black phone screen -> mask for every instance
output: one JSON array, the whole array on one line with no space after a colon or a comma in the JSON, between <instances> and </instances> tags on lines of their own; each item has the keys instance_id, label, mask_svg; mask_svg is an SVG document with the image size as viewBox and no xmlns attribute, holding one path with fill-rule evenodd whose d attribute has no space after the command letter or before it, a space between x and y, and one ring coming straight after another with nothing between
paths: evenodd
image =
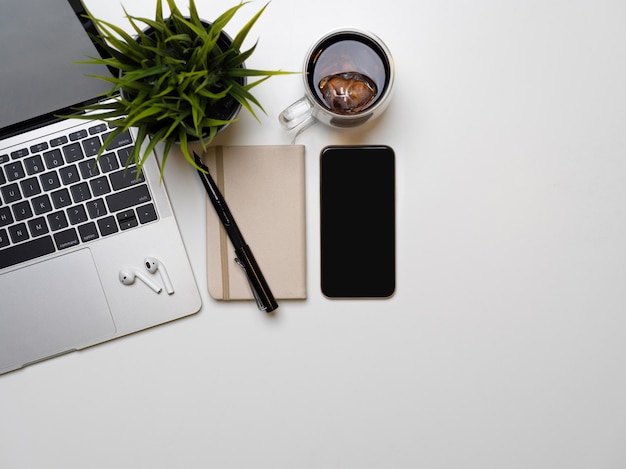
<instances>
[{"instance_id":1,"label":"black phone screen","mask_svg":"<svg viewBox=\"0 0 626 469\"><path fill-rule=\"evenodd\" d=\"M321 151L320 166L321 284L322 292L330 298L389 297L395 292L395 154L389 146L328 146Z\"/></svg>"}]
</instances>

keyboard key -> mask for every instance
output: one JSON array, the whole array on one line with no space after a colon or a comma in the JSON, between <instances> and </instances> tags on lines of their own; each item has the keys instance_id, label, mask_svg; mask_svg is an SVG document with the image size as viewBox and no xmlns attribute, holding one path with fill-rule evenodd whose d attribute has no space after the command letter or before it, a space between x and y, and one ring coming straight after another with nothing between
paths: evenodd
<instances>
[{"instance_id":1,"label":"keyboard key","mask_svg":"<svg viewBox=\"0 0 626 469\"><path fill-rule=\"evenodd\" d=\"M33 177L22 181L21 180L20 184L24 197L31 197L38 194L42 192L38 181L36 177Z\"/></svg>"},{"instance_id":2,"label":"keyboard key","mask_svg":"<svg viewBox=\"0 0 626 469\"><path fill-rule=\"evenodd\" d=\"M73 184L80 181L80 176L76 165L71 165L59 169L59 174L62 181L64 185L68 185Z\"/></svg>"},{"instance_id":3,"label":"keyboard key","mask_svg":"<svg viewBox=\"0 0 626 469\"><path fill-rule=\"evenodd\" d=\"M57 191L55 191L50 194L52 202L55 208L58 209L69 206L72 202L70 197L69 192L66 188L62 188Z\"/></svg>"},{"instance_id":4,"label":"keyboard key","mask_svg":"<svg viewBox=\"0 0 626 469\"><path fill-rule=\"evenodd\" d=\"M105 202L102 198L92 200L86 203L86 205L89 215L91 219L102 217L108 213Z\"/></svg>"},{"instance_id":5,"label":"keyboard key","mask_svg":"<svg viewBox=\"0 0 626 469\"><path fill-rule=\"evenodd\" d=\"M54 149L50 151L43 153L43 157L45 162L48 169L53 169L63 165L64 163L61 153L60 149Z\"/></svg>"},{"instance_id":6,"label":"keyboard key","mask_svg":"<svg viewBox=\"0 0 626 469\"><path fill-rule=\"evenodd\" d=\"M138 226L137 218L133 209L123 210L125 211L120 212L116 215L118 223L121 229L124 230Z\"/></svg>"},{"instance_id":7,"label":"keyboard key","mask_svg":"<svg viewBox=\"0 0 626 469\"><path fill-rule=\"evenodd\" d=\"M28 201L23 201L17 203L13 205L13 213L16 221L21 221L26 219L32 217L33 213L32 212L31 207Z\"/></svg>"},{"instance_id":8,"label":"keyboard key","mask_svg":"<svg viewBox=\"0 0 626 469\"><path fill-rule=\"evenodd\" d=\"M59 211L51 214L47 215L47 218L49 226L52 231L57 231L61 229L66 228L69 226L67 219L63 211Z\"/></svg>"},{"instance_id":9,"label":"keyboard key","mask_svg":"<svg viewBox=\"0 0 626 469\"><path fill-rule=\"evenodd\" d=\"M0 164L3 164L9 161L9 155L7 154L0 154Z\"/></svg>"},{"instance_id":10,"label":"keyboard key","mask_svg":"<svg viewBox=\"0 0 626 469\"><path fill-rule=\"evenodd\" d=\"M93 137L89 138L82 141L83 149L85 157L89 157L97 155L99 150L102 145L98 136Z\"/></svg>"},{"instance_id":11,"label":"keyboard key","mask_svg":"<svg viewBox=\"0 0 626 469\"><path fill-rule=\"evenodd\" d=\"M80 143L76 142L63 147L63 153L65 157L65 160L69 163L75 162L84 158L84 155Z\"/></svg>"},{"instance_id":12,"label":"keyboard key","mask_svg":"<svg viewBox=\"0 0 626 469\"><path fill-rule=\"evenodd\" d=\"M110 188L108 180L106 176L102 176L97 178L90 181L89 182L93 196L98 197L111 192L111 188Z\"/></svg>"},{"instance_id":13,"label":"keyboard key","mask_svg":"<svg viewBox=\"0 0 626 469\"><path fill-rule=\"evenodd\" d=\"M48 149L49 148L48 144L49 143L43 142L30 146L30 152L33 153L39 153Z\"/></svg>"},{"instance_id":14,"label":"keyboard key","mask_svg":"<svg viewBox=\"0 0 626 469\"><path fill-rule=\"evenodd\" d=\"M106 124L105 123L101 123L96 125L89 128L88 130L90 135L94 135L106 131L108 128Z\"/></svg>"},{"instance_id":15,"label":"keyboard key","mask_svg":"<svg viewBox=\"0 0 626 469\"><path fill-rule=\"evenodd\" d=\"M107 236L115 233L119 231L116 224L115 217L111 216L107 216L109 217L102 218L97 221L98 226L102 235L103 236Z\"/></svg>"},{"instance_id":16,"label":"keyboard key","mask_svg":"<svg viewBox=\"0 0 626 469\"><path fill-rule=\"evenodd\" d=\"M14 181L25 177L25 172L21 161L16 161L5 165L4 169L6 173L6 178L10 181Z\"/></svg>"},{"instance_id":17,"label":"keyboard key","mask_svg":"<svg viewBox=\"0 0 626 469\"><path fill-rule=\"evenodd\" d=\"M74 202L74 203L78 203L82 202L91 198L91 194L87 182L82 182L72 186L70 188Z\"/></svg>"},{"instance_id":18,"label":"keyboard key","mask_svg":"<svg viewBox=\"0 0 626 469\"><path fill-rule=\"evenodd\" d=\"M31 220L27 222L31 235L34 237L40 236L48 233L49 232L47 224L43 217L39 217Z\"/></svg>"},{"instance_id":19,"label":"keyboard key","mask_svg":"<svg viewBox=\"0 0 626 469\"><path fill-rule=\"evenodd\" d=\"M112 153L106 153L108 154L103 154L100 158L98 162L100 168L102 172L110 172L119 169L119 164L116 156Z\"/></svg>"},{"instance_id":20,"label":"keyboard key","mask_svg":"<svg viewBox=\"0 0 626 469\"><path fill-rule=\"evenodd\" d=\"M28 175L36 174L44 170L42 159L40 155L35 155L35 156L27 158L24 161L25 168Z\"/></svg>"},{"instance_id":21,"label":"keyboard key","mask_svg":"<svg viewBox=\"0 0 626 469\"><path fill-rule=\"evenodd\" d=\"M133 206L145 203L151 200L151 198L146 185L139 185L118 193L112 194L106 197L106 200L110 211L115 212L120 211Z\"/></svg>"},{"instance_id":22,"label":"keyboard key","mask_svg":"<svg viewBox=\"0 0 626 469\"><path fill-rule=\"evenodd\" d=\"M132 146L131 146L120 149L117 153L121 166L125 168L126 167L134 164L134 162L130 159L133 148Z\"/></svg>"},{"instance_id":23,"label":"keyboard key","mask_svg":"<svg viewBox=\"0 0 626 469\"><path fill-rule=\"evenodd\" d=\"M87 131L83 129L70 133L69 136L70 141L75 141L83 139L87 137L88 135Z\"/></svg>"},{"instance_id":24,"label":"keyboard key","mask_svg":"<svg viewBox=\"0 0 626 469\"><path fill-rule=\"evenodd\" d=\"M95 223L90 222L85 224L78 227L79 236L82 241L85 242L91 241L97 239L99 236Z\"/></svg>"},{"instance_id":25,"label":"keyboard key","mask_svg":"<svg viewBox=\"0 0 626 469\"><path fill-rule=\"evenodd\" d=\"M137 167L133 166L126 169L123 169L115 172L110 175L112 186L114 190L118 190L122 189L144 182L145 180L143 173L137 178L138 171Z\"/></svg>"},{"instance_id":26,"label":"keyboard key","mask_svg":"<svg viewBox=\"0 0 626 469\"><path fill-rule=\"evenodd\" d=\"M156 220L157 216L156 211L153 204L150 203L137 208L137 212L139 221L143 224Z\"/></svg>"},{"instance_id":27,"label":"keyboard key","mask_svg":"<svg viewBox=\"0 0 626 469\"><path fill-rule=\"evenodd\" d=\"M14 222L13 216L9 207L0 207L0 227L5 226L10 224Z\"/></svg>"},{"instance_id":28,"label":"keyboard key","mask_svg":"<svg viewBox=\"0 0 626 469\"><path fill-rule=\"evenodd\" d=\"M63 145L67 143L68 143L68 138L65 136L60 136L54 138L49 141L51 147L55 147Z\"/></svg>"},{"instance_id":29,"label":"keyboard key","mask_svg":"<svg viewBox=\"0 0 626 469\"><path fill-rule=\"evenodd\" d=\"M8 204L18 201L22 198L22 196L17 183L13 183L0 188L0 192L5 203Z\"/></svg>"},{"instance_id":30,"label":"keyboard key","mask_svg":"<svg viewBox=\"0 0 626 469\"><path fill-rule=\"evenodd\" d=\"M6 179L4 175L4 173L1 167L0 168L0 185L2 185L6 183Z\"/></svg>"},{"instance_id":31,"label":"keyboard key","mask_svg":"<svg viewBox=\"0 0 626 469\"><path fill-rule=\"evenodd\" d=\"M54 234L54 238L56 245L59 250L65 249L79 244L78 236L75 229L73 228L67 230L59 232Z\"/></svg>"},{"instance_id":32,"label":"keyboard key","mask_svg":"<svg viewBox=\"0 0 626 469\"><path fill-rule=\"evenodd\" d=\"M98 167L97 159L93 158L79 163L79 168L83 179L86 179L97 176L101 173Z\"/></svg>"},{"instance_id":33,"label":"keyboard key","mask_svg":"<svg viewBox=\"0 0 626 469\"><path fill-rule=\"evenodd\" d=\"M129 132L125 131L119 135L114 138L113 141L108 144L106 148L107 150L111 150L132 144L133 143L132 138ZM109 137L110 133L106 133L108 134L103 135L103 142Z\"/></svg>"},{"instance_id":34,"label":"keyboard key","mask_svg":"<svg viewBox=\"0 0 626 469\"><path fill-rule=\"evenodd\" d=\"M34 212L38 215L52 211L52 206L49 198L47 194L43 194L43 195L36 197L32 200L32 204Z\"/></svg>"},{"instance_id":35,"label":"keyboard key","mask_svg":"<svg viewBox=\"0 0 626 469\"><path fill-rule=\"evenodd\" d=\"M69 218L71 224L74 225L86 222L88 218L85 208L81 205L77 205L67 209L67 214Z\"/></svg>"},{"instance_id":36,"label":"keyboard key","mask_svg":"<svg viewBox=\"0 0 626 469\"><path fill-rule=\"evenodd\" d=\"M25 241L29 238L29 234L25 223L19 223L19 224L8 227L8 231L13 243L19 243Z\"/></svg>"},{"instance_id":37,"label":"keyboard key","mask_svg":"<svg viewBox=\"0 0 626 469\"><path fill-rule=\"evenodd\" d=\"M24 148L11 152L11 158L13 159L17 159L22 158L28 155L29 153L28 149L27 148Z\"/></svg>"},{"instance_id":38,"label":"keyboard key","mask_svg":"<svg viewBox=\"0 0 626 469\"><path fill-rule=\"evenodd\" d=\"M3 248L9 245L10 243L6 229L0 229L0 248ZM0 258L2 258L2 253L0 250Z\"/></svg>"},{"instance_id":39,"label":"keyboard key","mask_svg":"<svg viewBox=\"0 0 626 469\"><path fill-rule=\"evenodd\" d=\"M58 188L61 186L59 178L56 172L52 171L44 174L40 176L41 185L44 191L50 191Z\"/></svg>"},{"instance_id":40,"label":"keyboard key","mask_svg":"<svg viewBox=\"0 0 626 469\"><path fill-rule=\"evenodd\" d=\"M32 240L0 251L0 269L40 257L47 254L53 253L55 250L54 244L51 236L43 236L45 237L36 238Z\"/></svg>"}]
</instances>

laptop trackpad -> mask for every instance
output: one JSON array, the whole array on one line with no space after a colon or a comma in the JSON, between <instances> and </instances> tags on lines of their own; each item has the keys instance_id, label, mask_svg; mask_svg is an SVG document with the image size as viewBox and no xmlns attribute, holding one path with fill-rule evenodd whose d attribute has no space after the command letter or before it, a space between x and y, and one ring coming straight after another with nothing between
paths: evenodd
<instances>
[{"instance_id":1,"label":"laptop trackpad","mask_svg":"<svg viewBox=\"0 0 626 469\"><path fill-rule=\"evenodd\" d=\"M90 345L111 337L116 330L89 248L75 252L3 275L0 282L2 309L0 316L0 370L14 368L47 357Z\"/></svg>"}]
</instances>

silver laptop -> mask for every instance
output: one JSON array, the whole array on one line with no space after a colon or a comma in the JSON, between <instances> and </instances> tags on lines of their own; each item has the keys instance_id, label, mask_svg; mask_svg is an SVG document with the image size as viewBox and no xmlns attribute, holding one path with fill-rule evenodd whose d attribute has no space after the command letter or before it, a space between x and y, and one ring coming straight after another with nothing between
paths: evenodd
<instances>
[{"instance_id":1,"label":"silver laptop","mask_svg":"<svg viewBox=\"0 0 626 469\"><path fill-rule=\"evenodd\" d=\"M133 169L123 171L135 136L129 132L108 147L98 162L95 157L109 129L103 121L59 120L54 117L82 103L95 100L109 86L104 82L84 75L108 72L74 63L98 53L85 30L80 0L16 0L3 3L0 19L0 226L0 374L52 357L83 348L198 312L201 306L200 296L165 188L160 182L155 158L150 159L139 176Z\"/></svg>"}]
</instances>

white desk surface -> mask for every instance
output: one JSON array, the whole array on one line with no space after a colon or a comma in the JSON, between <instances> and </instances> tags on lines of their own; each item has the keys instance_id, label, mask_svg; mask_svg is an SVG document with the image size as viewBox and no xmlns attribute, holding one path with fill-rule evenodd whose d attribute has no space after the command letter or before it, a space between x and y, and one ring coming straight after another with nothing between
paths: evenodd
<instances>
[{"instance_id":1,"label":"white desk surface","mask_svg":"<svg viewBox=\"0 0 626 469\"><path fill-rule=\"evenodd\" d=\"M199 180L187 165L170 157L166 181L205 305L198 315L0 377L0 468L396 468L481 469L626 468L626 34L626 2L620 1L453 0L406 2L273 0L250 36L261 40L248 66L300 70L305 51L317 37L333 28L352 25L371 30L385 41L396 58L397 85L391 106L381 118L358 130L340 131L314 126L297 138L307 150L308 300L282 303L275 318L267 318L251 304L225 304L212 300L206 291L204 220L205 194ZM318 153L325 144L390 144L397 153L397 294L386 301L334 301L324 298L319 289ZM303 93L300 75L270 79L256 91L267 112L260 125L246 114L215 141L224 144L288 144L292 137L280 128L276 115ZM124 25L120 2L86 2L96 14ZM209 20L235 1L199 1L200 14ZM151 16L154 0L122 0L130 13ZM239 12L229 32L235 31L264 4L256 1Z\"/></svg>"}]
</instances>

